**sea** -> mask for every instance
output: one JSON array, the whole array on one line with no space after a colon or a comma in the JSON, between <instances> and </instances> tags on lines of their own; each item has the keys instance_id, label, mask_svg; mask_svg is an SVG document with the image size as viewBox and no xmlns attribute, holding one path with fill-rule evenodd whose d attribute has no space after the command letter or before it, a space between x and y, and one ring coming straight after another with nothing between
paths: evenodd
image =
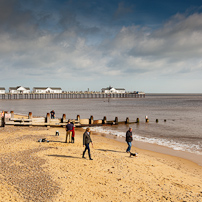
<instances>
[{"instance_id":1,"label":"sea","mask_svg":"<svg viewBox=\"0 0 202 202\"><path fill-rule=\"evenodd\" d=\"M189 159L194 161L200 165L202 165L202 94L146 94L145 98L112 98L76 99L36 99L8 100L0 100L0 110L13 111L17 114L28 115L29 112L32 112L33 116L41 116L45 117L48 112L55 109L56 117L61 119L63 114L66 114L67 119L75 119L79 114L81 119L88 118L93 115L94 120L102 119L105 115L108 121L112 121L117 117L119 121L125 121L128 117L130 124L122 124L109 126L93 127L92 131L108 135L118 140L124 140L126 132L130 126L133 130L133 145L136 146L145 144L144 149L148 148L154 151L165 153ZM149 121L146 124L145 117L148 117ZM139 119L139 123L135 123L138 117ZM155 122L157 118L159 122ZM146 146L148 145L152 145L152 147Z\"/></svg>"}]
</instances>

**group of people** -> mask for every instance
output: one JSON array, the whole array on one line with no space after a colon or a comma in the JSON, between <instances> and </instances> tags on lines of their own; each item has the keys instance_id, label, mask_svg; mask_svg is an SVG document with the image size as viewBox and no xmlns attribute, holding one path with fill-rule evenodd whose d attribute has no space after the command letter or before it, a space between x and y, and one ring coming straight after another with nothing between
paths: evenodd
<instances>
[{"instance_id":1,"label":"group of people","mask_svg":"<svg viewBox=\"0 0 202 202\"><path fill-rule=\"evenodd\" d=\"M87 128L83 135L83 148L85 145L85 148L83 152L82 158L85 158L85 152L88 150L89 159L92 160L94 160L91 157L90 148L89 144L91 143L92 145L93 147L93 145L90 135L90 128ZM66 138L65 142L67 143L68 136L69 138L69 143L72 142L70 143L74 143L74 140L75 134L73 122L72 124L70 120L68 120L68 122L66 126Z\"/></svg>"},{"instance_id":2,"label":"group of people","mask_svg":"<svg viewBox=\"0 0 202 202\"><path fill-rule=\"evenodd\" d=\"M91 142L93 148L93 143L90 134L90 128L87 128L85 132L83 134L83 147L85 147L84 152L83 150L82 158L85 158L85 154L88 149L88 152L89 160L93 160L91 156L90 149L90 144ZM75 143L74 142L74 138L75 134L74 127L73 123L70 122L70 120L68 120L68 124L66 126L66 141L65 141L66 143L69 135L69 142ZM127 149L126 150L127 153L130 153L130 156L137 156L137 153L131 153L132 141L133 141L132 132L132 128L128 128L130 129L126 132L126 141L128 145ZM72 132L72 136L71 134ZM71 138L71 142L70 140Z\"/></svg>"},{"instance_id":3,"label":"group of people","mask_svg":"<svg viewBox=\"0 0 202 202\"><path fill-rule=\"evenodd\" d=\"M74 125L69 119L68 122L66 126L66 138L65 142L67 143L67 140L69 136L69 143L74 143L75 132L74 127Z\"/></svg>"},{"instance_id":4,"label":"group of people","mask_svg":"<svg viewBox=\"0 0 202 202\"><path fill-rule=\"evenodd\" d=\"M87 128L83 135L83 146L85 146L85 148L83 152L82 158L85 158L85 152L88 150L89 159L92 160L94 160L91 157L90 148L89 144L91 143L93 148L93 143L91 138L90 135L90 128ZM132 128L128 128L130 129L126 132L126 141L128 145L127 149L126 150L127 153L130 153L130 156L137 156L137 153L131 153L132 141L133 141L132 132Z\"/></svg>"},{"instance_id":5,"label":"group of people","mask_svg":"<svg viewBox=\"0 0 202 202\"><path fill-rule=\"evenodd\" d=\"M88 149L88 155L90 160L94 160L91 157L90 148L90 144L91 142L93 148L93 143L91 138L90 135L90 128L87 128L83 135L83 147L85 147L84 151L83 152L82 158L85 158L85 154ZM68 122L66 126L66 138L65 143L67 143L69 136L69 143L74 143L75 134L74 125L71 121L72 120L68 120ZM132 128L128 128L130 129L126 132L126 141L128 145L127 149L126 150L127 153L130 153L130 156L135 154L133 154L131 153L132 141L133 141L132 132ZM51 115L51 119L54 119L55 117L55 113L53 109L50 113Z\"/></svg>"}]
</instances>

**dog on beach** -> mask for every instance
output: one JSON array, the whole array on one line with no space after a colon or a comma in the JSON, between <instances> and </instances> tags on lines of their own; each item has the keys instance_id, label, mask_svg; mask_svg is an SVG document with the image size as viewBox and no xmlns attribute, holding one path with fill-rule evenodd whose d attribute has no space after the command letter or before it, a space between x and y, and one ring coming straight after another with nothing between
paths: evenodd
<instances>
[{"instance_id":1,"label":"dog on beach","mask_svg":"<svg viewBox=\"0 0 202 202\"><path fill-rule=\"evenodd\" d=\"M138 155L138 153L134 153L130 152L130 157L133 156L137 157Z\"/></svg>"}]
</instances>

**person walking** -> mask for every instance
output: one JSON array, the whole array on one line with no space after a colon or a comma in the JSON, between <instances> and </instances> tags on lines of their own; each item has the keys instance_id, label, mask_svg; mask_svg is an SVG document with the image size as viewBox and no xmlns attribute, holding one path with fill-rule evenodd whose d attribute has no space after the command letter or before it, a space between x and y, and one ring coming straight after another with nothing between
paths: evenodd
<instances>
[{"instance_id":1,"label":"person walking","mask_svg":"<svg viewBox=\"0 0 202 202\"><path fill-rule=\"evenodd\" d=\"M85 150L83 152L82 158L85 158L85 154L86 150L88 150L89 160L93 160L91 157L90 150L90 146L89 145L91 142L93 148L93 144L90 136L90 128L87 128L83 135L83 148L85 145Z\"/></svg>"},{"instance_id":2,"label":"person walking","mask_svg":"<svg viewBox=\"0 0 202 202\"><path fill-rule=\"evenodd\" d=\"M132 134L132 128L128 128L130 129L126 132L126 141L128 145L128 147L126 151L128 153L130 153L131 148L133 139Z\"/></svg>"}]
</instances>

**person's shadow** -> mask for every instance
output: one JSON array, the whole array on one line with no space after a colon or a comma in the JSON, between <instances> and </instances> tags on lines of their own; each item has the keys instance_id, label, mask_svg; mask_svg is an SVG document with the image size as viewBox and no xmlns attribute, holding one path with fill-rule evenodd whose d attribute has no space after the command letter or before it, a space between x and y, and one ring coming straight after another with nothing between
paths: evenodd
<instances>
[{"instance_id":1,"label":"person's shadow","mask_svg":"<svg viewBox=\"0 0 202 202\"><path fill-rule=\"evenodd\" d=\"M95 149L97 150L105 152L113 152L122 153L126 153L124 152L115 150L103 149Z\"/></svg>"},{"instance_id":2,"label":"person's shadow","mask_svg":"<svg viewBox=\"0 0 202 202\"><path fill-rule=\"evenodd\" d=\"M52 157L66 158L74 158L81 159L81 157L78 157L66 155L61 155L54 154L50 155L46 155Z\"/></svg>"}]
</instances>

